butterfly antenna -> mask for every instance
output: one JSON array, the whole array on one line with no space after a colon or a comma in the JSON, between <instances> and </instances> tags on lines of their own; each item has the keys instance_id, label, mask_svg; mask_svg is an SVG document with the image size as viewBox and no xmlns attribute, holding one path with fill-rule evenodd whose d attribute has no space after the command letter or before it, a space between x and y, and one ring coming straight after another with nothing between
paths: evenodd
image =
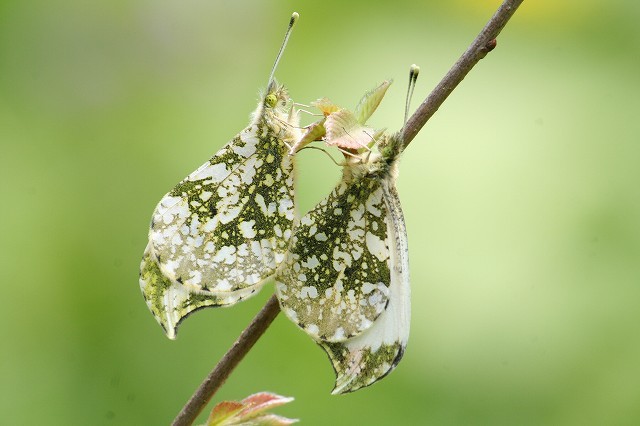
<instances>
[{"instance_id":1,"label":"butterfly antenna","mask_svg":"<svg viewBox=\"0 0 640 426\"><path fill-rule=\"evenodd\" d=\"M284 50L287 44L294 25L297 21L300 15L295 11L291 16L287 30L282 44L278 53L275 61L269 78L268 87L271 88L274 78L275 71L280 60Z\"/></svg>"},{"instance_id":2,"label":"butterfly antenna","mask_svg":"<svg viewBox=\"0 0 640 426\"><path fill-rule=\"evenodd\" d=\"M404 125L407 122L409 114L410 103L412 98L414 89L416 84L416 82L420 69L417 65L414 64L410 66L409 82L406 100L404 120Z\"/></svg>"}]
</instances>

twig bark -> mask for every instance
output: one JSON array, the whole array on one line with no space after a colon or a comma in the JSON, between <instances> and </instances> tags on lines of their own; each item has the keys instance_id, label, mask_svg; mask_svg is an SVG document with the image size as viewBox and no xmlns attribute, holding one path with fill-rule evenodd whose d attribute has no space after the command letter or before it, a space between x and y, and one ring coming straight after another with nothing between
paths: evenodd
<instances>
[{"instance_id":1,"label":"twig bark","mask_svg":"<svg viewBox=\"0 0 640 426\"><path fill-rule=\"evenodd\" d=\"M415 137L421 129L473 67L497 45L495 39L524 0L505 0L474 41L409 119L402 130L402 136L406 147ZM270 325L280 311L278 302L274 294L216 366L199 387L175 419L172 426L186 426L191 425L219 388L226 380L230 374Z\"/></svg>"},{"instance_id":2,"label":"twig bark","mask_svg":"<svg viewBox=\"0 0 640 426\"><path fill-rule=\"evenodd\" d=\"M415 113L411 116L402 130L402 139L406 148L425 124L475 65L491 51L496 45L496 38L520 5L525 0L505 0L472 43L444 77L417 109Z\"/></svg>"},{"instance_id":3,"label":"twig bark","mask_svg":"<svg viewBox=\"0 0 640 426\"><path fill-rule=\"evenodd\" d=\"M174 420L172 426L186 426L191 425L213 396L226 380L233 370L267 329L276 317L280 311L278 300L274 294L241 334L233 345L201 384Z\"/></svg>"}]
</instances>

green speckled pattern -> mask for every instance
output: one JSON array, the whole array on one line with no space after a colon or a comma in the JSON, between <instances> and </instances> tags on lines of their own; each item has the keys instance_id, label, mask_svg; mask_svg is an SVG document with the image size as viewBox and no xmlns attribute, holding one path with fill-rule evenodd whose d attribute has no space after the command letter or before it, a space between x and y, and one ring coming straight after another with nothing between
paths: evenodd
<instances>
[{"instance_id":1,"label":"green speckled pattern","mask_svg":"<svg viewBox=\"0 0 640 426\"><path fill-rule=\"evenodd\" d=\"M315 338L325 341L341 341L355 336L370 327L385 308L388 301L388 287L390 280L388 239L385 218L387 213L382 196L382 189L378 180L363 176L353 182L342 182L310 212L302 218L293 238L287 259L279 276L278 295L285 313Z\"/></svg>"},{"instance_id":2,"label":"green speckled pattern","mask_svg":"<svg viewBox=\"0 0 640 426\"><path fill-rule=\"evenodd\" d=\"M256 288L248 288L243 290L216 295L209 293L199 293L196 289L177 283L173 283L164 276L159 269L157 264L151 255L150 244L145 251L141 265L140 278L140 284L143 295L148 307L169 338L175 339L178 325L186 316L198 309L209 306L224 306L236 303L258 292Z\"/></svg>"},{"instance_id":3,"label":"green speckled pattern","mask_svg":"<svg viewBox=\"0 0 640 426\"><path fill-rule=\"evenodd\" d=\"M405 223L395 187L397 160L402 148L398 136L383 136L374 152L361 153L360 157L348 160L343 171L343 178L330 195L302 218L295 232L283 268L278 272L276 290L283 312L302 329L319 343L328 354L337 376L334 394L354 391L377 381L389 373L400 361L408 340L410 321L410 298L408 252Z\"/></svg>"},{"instance_id":4,"label":"green speckled pattern","mask_svg":"<svg viewBox=\"0 0 640 426\"><path fill-rule=\"evenodd\" d=\"M274 272L284 258L296 216L294 204L293 171L293 157L288 154L288 145L299 136L296 115L290 114L289 97L283 87L272 83L271 88L260 103L251 124L226 145L207 162L188 176L163 197L153 213L149 236L149 243L141 268L141 288L154 315L170 337L175 337L175 327L184 316L200 307L232 304L255 293Z\"/></svg>"}]
</instances>

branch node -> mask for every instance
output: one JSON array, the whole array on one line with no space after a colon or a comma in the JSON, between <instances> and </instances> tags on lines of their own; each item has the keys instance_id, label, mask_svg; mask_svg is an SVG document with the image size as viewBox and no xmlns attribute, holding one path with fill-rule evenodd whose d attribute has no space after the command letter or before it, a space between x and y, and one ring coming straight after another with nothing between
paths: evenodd
<instances>
[{"instance_id":1,"label":"branch node","mask_svg":"<svg viewBox=\"0 0 640 426\"><path fill-rule=\"evenodd\" d=\"M401 132L402 139L405 148L410 144L420 130L476 64L497 46L496 38L520 5L525 0L505 0L488 22L484 28L445 76L438 84L409 119Z\"/></svg>"},{"instance_id":2,"label":"branch node","mask_svg":"<svg viewBox=\"0 0 640 426\"><path fill-rule=\"evenodd\" d=\"M484 58L487 54L496 48L497 44L497 39L493 38L495 39L492 39L483 46L480 50L480 59Z\"/></svg>"}]
</instances>

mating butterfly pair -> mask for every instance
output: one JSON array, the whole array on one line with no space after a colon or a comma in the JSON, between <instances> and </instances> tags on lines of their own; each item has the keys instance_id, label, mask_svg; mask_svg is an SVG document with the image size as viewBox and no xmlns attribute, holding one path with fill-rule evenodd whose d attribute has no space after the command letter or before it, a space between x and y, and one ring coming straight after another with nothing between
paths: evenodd
<instances>
[{"instance_id":1,"label":"mating butterfly pair","mask_svg":"<svg viewBox=\"0 0 640 426\"><path fill-rule=\"evenodd\" d=\"M177 326L183 318L197 309L209 306L228 306L252 296L270 279L276 279L275 290L283 312L318 343L329 355L337 376L334 394L350 392L373 383L389 373L400 361L408 339L410 319L410 292L406 229L395 185L398 158L404 147L398 135L389 135L366 128L363 124L377 106L389 85L385 83L366 95L353 113L323 101L318 104L325 117L303 130L286 89L274 80L272 72L266 92L261 98L249 125L210 159L164 196L154 211L147 245L141 265L140 284L147 305L170 339L175 338ZM299 220L295 212L293 168L296 150L318 138L345 151L342 178L331 194ZM283 47L298 16L295 12L291 19Z\"/></svg>"}]
</instances>

